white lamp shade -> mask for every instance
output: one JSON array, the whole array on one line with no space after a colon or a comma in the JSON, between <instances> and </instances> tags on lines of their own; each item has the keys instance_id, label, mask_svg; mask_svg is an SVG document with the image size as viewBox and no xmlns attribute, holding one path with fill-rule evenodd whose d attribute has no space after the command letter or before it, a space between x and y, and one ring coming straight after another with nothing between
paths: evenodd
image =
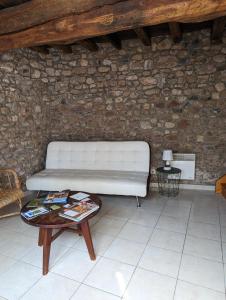
<instances>
[{"instance_id":1,"label":"white lamp shade","mask_svg":"<svg viewBox=\"0 0 226 300\"><path fill-rule=\"evenodd\" d=\"M163 158L162 156L163 161L172 161L173 159L173 155L172 150L164 150L163 153Z\"/></svg>"}]
</instances>

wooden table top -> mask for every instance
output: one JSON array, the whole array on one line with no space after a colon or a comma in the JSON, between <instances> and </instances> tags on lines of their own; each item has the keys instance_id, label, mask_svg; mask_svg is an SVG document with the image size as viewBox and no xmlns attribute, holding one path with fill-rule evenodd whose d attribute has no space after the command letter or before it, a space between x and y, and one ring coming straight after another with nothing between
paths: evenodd
<instances>
[{"instance_id":1,"label":"wooden table top","mask_svg":"<svg viewBox=\"0 0 226 300\"><path fill-rule=\"evenodd\" d=\"M42 228L62 228L80 224L84 222L85 222L93 217L98 213L101 208L102 204L101 200L98 196L91 194L89 194L89 198L97 204L99 205L99 209L98 209L79 222L72 221L72 220L61 217L58 214L64 210L65 208L62 206L66 204L55 204L62 207L61 208L56 210L53 210L46 214L38 216L33 219L27 220L29 219L27 219L21 215L22 220L26 223L30 225ZM22 207L21 212L25 212L33 208L27 208L27 206L30 201L29 201ZM76 201L72 199L72 198L68 198L67 203L72 203ZM42 206L49 208L48 207L52 205L53 204L46 204ZM77 192L72 191L74 192L70 192L70 196Z\"/></svg>"}]
</instances>

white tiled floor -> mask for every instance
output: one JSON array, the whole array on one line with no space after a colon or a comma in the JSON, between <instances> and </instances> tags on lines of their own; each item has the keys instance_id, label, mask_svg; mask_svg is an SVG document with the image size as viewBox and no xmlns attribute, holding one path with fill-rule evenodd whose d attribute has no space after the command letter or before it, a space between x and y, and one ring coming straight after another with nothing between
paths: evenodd
<instances>
[{"instance_id":1,"label":"white tiled floor","mask_svg":"<svg viewBox=\"0 0 226 300\"><path fill-rule=\"evenodd\" d=\"M42 251L37 245L38 229L27 225L17 217L0 220L0 300L34 299L43 300L49 299L80 300L92 299L99 300L225 300L226 258L226 201L212 192L190 191L180 191L179 196L174 198L161 197L157 192L153 192L149 198L143 201L141 209L136 208L136 199L131 197L108 196L102 197L103 207L100 213L91 221L91 229L97 258L95 262L90 260L83 239L70 232L65 233L53 243L51 252L50 271L47 276L42 276Z\"/></svg>"}]
</instances>

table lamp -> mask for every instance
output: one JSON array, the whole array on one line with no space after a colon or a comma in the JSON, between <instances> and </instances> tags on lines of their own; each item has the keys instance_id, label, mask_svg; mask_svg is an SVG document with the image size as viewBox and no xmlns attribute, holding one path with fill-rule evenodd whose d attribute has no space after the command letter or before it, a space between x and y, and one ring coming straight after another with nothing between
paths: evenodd
<instances>
[{"instance_id":1,"label":"table lamp","mask_svg":"<svg viewBox=\"0 0 226 300\"><path fill-rule=\"evenodd\" d=\"M173 159L173 155L172 150L164 150L163 152L163 156L162 158L164 162L165 160L165 163L164 170L168 171L171 170L170 161L174 160Z\"/></svg>"}]
</instances>

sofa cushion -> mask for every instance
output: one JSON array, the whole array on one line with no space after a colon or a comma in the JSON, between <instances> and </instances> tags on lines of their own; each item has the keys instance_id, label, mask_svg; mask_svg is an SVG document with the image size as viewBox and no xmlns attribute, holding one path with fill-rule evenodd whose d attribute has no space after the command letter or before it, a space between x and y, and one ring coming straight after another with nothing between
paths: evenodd
<instances>
[{"instance_id":1,"label":"sofa cushion","mask_svg":"<svg viewBox=\"0 0 226 300\"><path fill-rule=\"evenodd\" d=\"M108 141L86 142L65 142L53 142L49 143L47 150L46 165L46 169L62 169L103 170L126 171L145 172L149 172L150 158L150 152L149 145L143 141Z\"/></svg>"},{"instance_id":2,"label":"sofa cushion","mask_svg":"<svg viewBox=\"0 0 226 300\"><path fill-rule=\"evenodd\" d=\"M45 169L29 178L26 183L28 190L35 190L56 191L61 190L68 189L76 191L83 191L91 193L105 194L126 195L134 195L143 197L146 196L147 186L148 172L117 171L97 170L81 170L59 169Z\"/></svg>"}]
</instances>

